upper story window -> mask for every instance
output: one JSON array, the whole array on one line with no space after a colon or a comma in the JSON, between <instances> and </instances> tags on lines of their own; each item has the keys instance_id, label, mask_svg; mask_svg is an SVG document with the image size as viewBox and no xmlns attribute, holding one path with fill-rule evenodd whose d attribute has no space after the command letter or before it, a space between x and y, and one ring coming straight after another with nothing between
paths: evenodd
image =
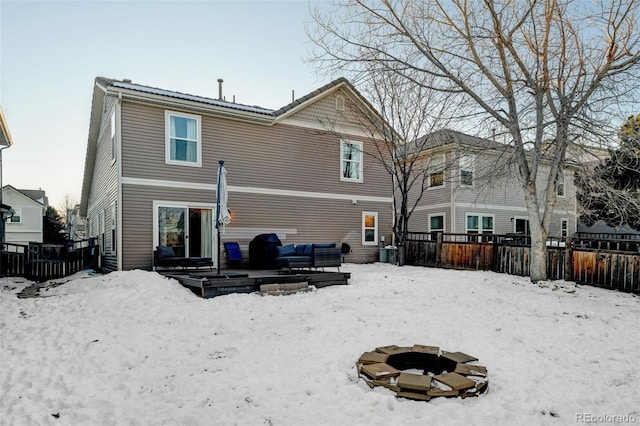
<instances>
[{"instance_id":1,"label":"upper story window","mask_svg":"<svg viewBox=\"0 0 640 426\"><path fill-rule=\"evenodd\" d=\"M176 164L201 167L201 121L200 116L175 112L165 111L166 131L166 157L165 162L168 164Z\"/></svg>"},{"instance_id":2,"label":"upper story window","mask_svg":"<svg viewBox=\"0 0 640 426\"><path fill-rule=\"evenodd\" d=\"M341 95L337 95L336 98L336 110L343 111L345 110L345 98Z\"/></svg>"},{"instance_id":3,"label":"upper story window","mask_svg":"<svg viewBox=\"0 0 640 426\"><path fill-rule=\"evenodd\" d=\"M466 214L466 229L467 233L480 234L494 234L494 215L488 215Z\"/></svg>"},{"instance_id":4,"label":"upper story window","mask_svg":"<svg viewBox=\"0 0 640 426\"><path fill-rule=\"evenodd\" d=\"M559 171L558 174L558 180L556 186L557 195L560 197L564 197L565 195L565 175L564 171Z\"/></svg>"},{"instance_id":5,"label":"upper story window","mask_svg":"<svg viewBox=\"0 0 640 426\"><path fill-rule=\"evenodd\" d=\"M9 219L9 223L22 223L22 215L21 208L13 208L14 212L13 216Z\"/></svg>"},{"instance_id":6,"label":"upper story window","mask_svg":"<svg viewBox=\"0 0 640 426\"><path fill-rule=\"evenodd\" d=\"M475 156L471 155L462 155L459 160L460 178L460 185L467 186L474 186L474 174Z\"/></svg>"},{"instance_id":7,"label":"upper story window","mask_svg":"<svg viewBox=\"0 0 640 426\"><path fill-rule=\"evenodd\" d=\"M429 178L428 187L431 188L436 187L440 187L444 186L444 155L438 155L431 158L429 166Z\"/></svg>"},{"instance_id":8,"label":"upper story window","mask_svg":"<svg viewBox=\"0 0 640 426\"><path fill-rule=\"evenodd\" d=\"M341 143L341 176L340 180L344 181L359 182L363 182L362 163L362 144L363 143L343 140Z\"/></svg>"},{"instance_id":9,"label":"upper story window","mask_svg":"<svg viewBox=\"0 0 640 426\"><path fill-rule=\"evenodd\" d=\"M116 120L115 111L111 113L110 124L110 130L111 156L111 160L115 160L116 156Z\"/></svg>"}]
</instances>

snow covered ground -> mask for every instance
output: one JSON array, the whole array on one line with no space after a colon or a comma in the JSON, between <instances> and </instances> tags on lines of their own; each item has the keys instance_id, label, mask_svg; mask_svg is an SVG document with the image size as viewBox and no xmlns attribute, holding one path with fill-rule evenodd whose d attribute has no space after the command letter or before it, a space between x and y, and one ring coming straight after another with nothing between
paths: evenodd
<instances>
[{"instance_id":1,"label":"snow covered ground","mask_svg":"<svg viewBox=\"0 0 640 426\"><path fill-rule=\"evenodd\" d=\"M41 298L18 299L15 294L30 283L18 278L0 279L0 390L0 425L491 425L557 425L618 422L640 424L640 297L558 281L534 285L525 278L487 272L467 272L383 264L361 265L346 264L343 269L353 274L349 286L336 286L288 296L232 295L202 300L176 282L151 272L133 271L97 276L78 274L64 284L41 289ZM355 362L363 352L391 344L400 346L431 345L476 356L488 368L489 392L476 398L458 399L438 398L428 402L397 399L394 393L384 388L371 389L357 377Z\"/></svg>"}]
</instances>

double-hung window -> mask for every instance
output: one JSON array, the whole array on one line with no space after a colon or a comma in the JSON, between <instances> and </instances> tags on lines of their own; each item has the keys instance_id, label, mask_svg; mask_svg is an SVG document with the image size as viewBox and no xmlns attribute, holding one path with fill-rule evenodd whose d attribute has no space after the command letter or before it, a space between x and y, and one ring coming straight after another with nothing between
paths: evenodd
<instances>
[{"instance_id":1,"label":"double-hung window","mask_svg":"<svg viewBox=\"0 0 640 426\"><path fill-rule=\"evenodd\" d=\"M486 215L472 214L466 213L466 232L474 234L494 234L494 215Z\"/></svg>"},{"instance_id":2,"label":"double-hung window","mask_svg":"<svg viewBox=\"0 0 640 426\"><path fill-rule=\"evenodd\" d=\"M471 155L462 155L459 160L460 180L460 185L465 186L474 186L474 172L475 156Z\"/></svg>"},{"instance_id":3,"label":"double-hung window","mask_svg":"<svg viewBox=\"0 0 640 426\"><path fill-rule=\"evenodd\" d=\"M362 159L362 143L353 141L341 140L341 174L340 181L363 182Z\"/></svg>"},{"instance_id":4,"label":"double-hung window","mask_svg":"<svg viewBox=\"0 0 640 426\"><path fill-rule=\"evenodd\" d=\"M166 130L166 153L165 162L168 164L176 164L200 167L202 163L201 154L201 120L200 116L175 112L165 111Z\"/></svg>"},{"instance_id":5,"label":"double-hung window","mask_svg":"<svg viewBox=\"0 0 640 426\"><path fill-rule=\"evenodd\" d=\"M566 196L565 195L565 175L564 171L559 171L558 174L558 178L556 186L556 190L557 196L562 197Z\"/></svg>"},{"instance_id":6,"label":"double-hung window","mask_svg":"<svg viewBox=\"0 0 640 426\"><path fill-rule=\"evenodd\" d=\"M376 245L378 238L378 212L362 212L362 245Z\"/></svg>"},{"instance_id":7,"label":"double-hung window","mask_svg":"<svg viewBox=\"0 0 640 426\"><path fill-rule=\"evenodd\" d=\"M436 155L431 158L429 168L429 183L428 187L431 188L436 187L440 187L444 186L444 155Z\"/></svg>"},{"instance_id":8,"label":"double-hung window","mask_svg":"<svg viewBox=\"0 0 640 426\"><path fill-rule=\"evenodd\" d=\"M431 237L435 240L437 233L442 233L445 229L445 215L442 213L438 214L429 214L429 232L431 233Z\"/></svg>"}]
</instances>

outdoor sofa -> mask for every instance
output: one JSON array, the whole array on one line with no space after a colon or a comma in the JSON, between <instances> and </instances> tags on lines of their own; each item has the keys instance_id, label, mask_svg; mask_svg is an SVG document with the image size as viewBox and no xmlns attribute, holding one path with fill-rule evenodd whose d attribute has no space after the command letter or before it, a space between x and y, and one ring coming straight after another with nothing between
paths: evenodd
<instances>
[{"instance_id":1,"label":"outdoor sofa","mask_svg":"<svg viewBox=\"0 0 640 426\"><path fill-rule=\"evenodd\" d=\"M280 268L287 268L291 274L292 269L305 269L331 267L336 267L340 268L342 257L341 249L336 247L336 243L317 243L315 244L300 244L296 245L292 244L280 246L277 247L278 253L276 260L276 265Z\"/></svg>"},{"instance_id":2,"label":"outdoor sofa","mask_svg":"<svg viewBox=\"0 0 640 426\"><path fill-rule=\"evenodd\" d=\"M213 268L213 263L212 258L208 257L182 257L176 256L172 246L161 246L163 245L157 247L154 253L154 263L153 267L154 271L158 267L175 269L180 268L197 268L206 267Z\"/></svg>"}]
</instances>

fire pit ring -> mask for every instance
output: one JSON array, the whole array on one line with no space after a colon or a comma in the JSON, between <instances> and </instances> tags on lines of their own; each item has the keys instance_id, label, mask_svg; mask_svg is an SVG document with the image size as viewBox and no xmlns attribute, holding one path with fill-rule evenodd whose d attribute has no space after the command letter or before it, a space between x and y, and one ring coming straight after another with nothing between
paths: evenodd
<instances>
[{"instance_id":1,"label":"fire pit ring","mask_svg":"<svg viewBox=\"0 0 640 426\"><path fill-rule=\"evenodd\" d=\"M394 345L375 348L375 350L363 353L356 363L359 378L364 380L369 387L381 386L396 392L396 396L409 399L427 401L435 397L473 397L486 392L488 388L487 369L483 366L475 364L479 359L465 353L441 351L439 347L423 345L415 345L411 347L401 347Z\"/></svg>"}]
</instances>

